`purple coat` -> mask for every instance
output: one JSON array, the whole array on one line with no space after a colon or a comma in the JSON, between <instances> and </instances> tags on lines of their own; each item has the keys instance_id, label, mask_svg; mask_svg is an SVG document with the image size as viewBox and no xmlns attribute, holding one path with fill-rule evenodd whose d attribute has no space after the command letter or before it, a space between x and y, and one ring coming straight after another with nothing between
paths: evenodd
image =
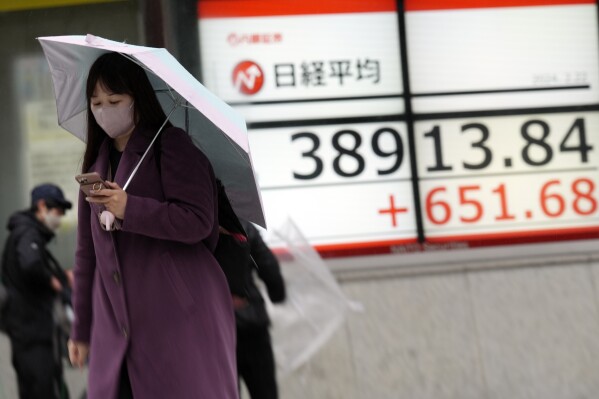
<instances>
[{"instance_id":1,"label":"purple coat","mask_svg":"<svg viewBox=\"0 0 599 399\"><path fill-rule=\"evenodd\" d=\"M88 399L116 399L122 364L126 361L134 397L145 399L185 398L220 399L238 399L235 353L235 325L231 298L224 274L212 254L218 235L216 190L213 171L205 155L195 147L188 135L179 128L169 128L162 133L160 167L151 149L127 191L128 199L121 231L110 233L101 229L98 218L99 206L86 202L84 194L79 196L78 235L75 271L74 301L75 320L72 332L72 340L90 343ZM122 187L151 140L136 129L125 148L114 180ZM105 140L100 149L96 162L90 169L105 178L108 170L109 141Z\"/></svg>"}]
</instances>

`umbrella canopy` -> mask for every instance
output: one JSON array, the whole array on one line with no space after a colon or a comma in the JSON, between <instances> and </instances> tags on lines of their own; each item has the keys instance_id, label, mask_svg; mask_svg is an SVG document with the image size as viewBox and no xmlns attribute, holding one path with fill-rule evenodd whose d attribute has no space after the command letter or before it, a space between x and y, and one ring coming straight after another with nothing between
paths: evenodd
<instances>
[{"instance_id":1,"label":"umbrella canopy","mask_svg":"<svg viewBox=\"0 0 599 399\"><path fill-rule=\"evenodd\" d=\"M196 146L204 152L211 162L218 178L222 181L234 210L240 216L265 227L265 222L260 195L253 170L246 127L244 119L225 103L209 91L186 70L166 49L139 46L116 42L91 35L40 37L40 41L52 75L55 92L59 125L82 140L86 141L87 107L85 90L88 73L92 65L98 57L107 52L117 52L137 63L144 68L162 106L172 124L186 130Z\"/></svg>"}]
</instances>

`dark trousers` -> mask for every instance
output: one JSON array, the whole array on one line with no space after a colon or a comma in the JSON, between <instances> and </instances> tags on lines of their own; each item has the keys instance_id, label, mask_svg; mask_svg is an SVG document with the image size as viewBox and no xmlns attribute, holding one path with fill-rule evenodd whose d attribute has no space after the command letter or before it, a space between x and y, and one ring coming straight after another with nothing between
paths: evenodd
<instances>
[{"instance_id":1,"label":"dark trousers","mask_svg":"<svg viewBox=\"0 0 599 399\"><path fill-rule=\"evenodd\" d=\"M61 399L68 398L68 392L63 378L61 360L54 346L50 343L22 343L11 339L12 349L12 362L17 376L20 399Z\"/></svg>"},{"instance_id":2,"label":"dark trousers","mask_svg":"<svg viewBox=\"0 0 599 399\"><path fill-rule=\"evenodd\" d=\"M126 361L125 361L122 366L120 379L119 386L118 399L133 399L133 395L129 377L127 368Z\"/></svg>"},{"instance_id":3,"label":"dark trousers","mask_svg":"<svg viewBox=\"0 0 599 399\"><path fill-rule=\"evenodd\" d=\"M267 327L246 331L237 330L237 362L239 378L244 382L252 399L278 399L278 393L276 381L274 357L272 349L270 335Z\"/></svg>"}]
</instances>

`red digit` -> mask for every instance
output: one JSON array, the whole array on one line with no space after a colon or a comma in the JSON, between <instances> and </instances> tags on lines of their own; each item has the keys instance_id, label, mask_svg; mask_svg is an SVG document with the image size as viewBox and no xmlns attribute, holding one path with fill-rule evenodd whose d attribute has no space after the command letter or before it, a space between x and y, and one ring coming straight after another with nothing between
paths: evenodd
<instances>
[{"instance_id":1,"label":"red digit","mask_svg":"<svg viewBox=\"0 0 599 399\"><path fill-rule=\"evenodd\" d=\"M572 190L576 195L573 205L574 211L580 215L589 215L593 213L597 210L597 203L596 199L592 197L595 186L592 180L584 178L575 180L572 184ZM590 208L586 211L580 208L580 201L585 198L590 204ZM581 191L579 187L581 183L586 183L588 189L585 192Z\"/></svg>"},{"instance_id":2,"label":"red digit","mask_svg":"<svg viewBox=\"0 0 599 399\"><path fill-rule=\"evenodd\" d=\"M491 192L499 194L501 205L501 214L495 218L496 221L507 220L514 220L516 216L508 214L507 203L507 198L505 190L505 184L501 184Z\"/></svg>"},{"instance_id":3,"label":"red digit","mask_svg":"<svg viewBox=\"0 0 599 399\"><path fill-rule=\"evenodd\" d=\"M450 205L446 202L441 200L433 201L433 196L438 192L445 192L447 188L443 187L437 187L429 192L426 199L426 211L428 219L434 224L440 225L448 222L451 216L451 210ZM442 218L436 218L433 212L433 207L442 207L444 214Z\"/></svg>"},{"instance_id":4,"label":"red digit","mask_svg":"<svg viewBox=\"0 0 599 399\"><path fill-rule=\"evenodd\" d=\"M460 220L466 223L474 223L481 219L483 213L483 209L481 203L475 200L466 198L466 192L468 191L477 190L481 189L479 185L472 186L467 186L459 187L460 204L465 205L469 205L473 206L476 211L474 216L469 218L464 217L460 216Z\"/></svg>"},{"instance_id":5,"label":"red digit","mask_svg":"<svg viewBox=\"0 0 599 399\"><path fill-rule=\"evenodd\" d=\"M565 202L562 196L556 193L552 194L547 194L547 189L551 186L560 184L560 180L550 180L542 187L540 199L541 201L541 207L543 211L547 216L552 217L558 217L562 215L565 209ZM553 200L557 205L557 211L552 212L548 209L547 200Z\"/></svg>"}]
</instances>

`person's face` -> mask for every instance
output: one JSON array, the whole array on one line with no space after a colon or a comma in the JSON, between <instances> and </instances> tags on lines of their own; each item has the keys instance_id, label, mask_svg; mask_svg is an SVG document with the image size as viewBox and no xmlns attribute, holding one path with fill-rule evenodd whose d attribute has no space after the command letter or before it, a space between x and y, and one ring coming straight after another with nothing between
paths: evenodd
<instances>
[{"instance_id":1,"label":"person's face","mask_svg":"<svg viewBox=\"0 0 599 399\"><path fill-rule=\"evenodd\" d=\"M62 218L64 217L65 213L64 209L60 208L48 208L43 200L39 200L38 207L41 221L52 231L57 231L61 224Z\"/></svg>"},{"instance_id":2,"label":"person's face","mask_svg":"<svg viewBox=\"0 0 599 399\"><path fill-rule=\"evenodd\" d=\"M117 140L117 147L123 148L135 127L133 104L133 99L130 95L113 93L98 81L90 100L91 111L98 125L113 139Z\"/></svg>"}]
</instances>

